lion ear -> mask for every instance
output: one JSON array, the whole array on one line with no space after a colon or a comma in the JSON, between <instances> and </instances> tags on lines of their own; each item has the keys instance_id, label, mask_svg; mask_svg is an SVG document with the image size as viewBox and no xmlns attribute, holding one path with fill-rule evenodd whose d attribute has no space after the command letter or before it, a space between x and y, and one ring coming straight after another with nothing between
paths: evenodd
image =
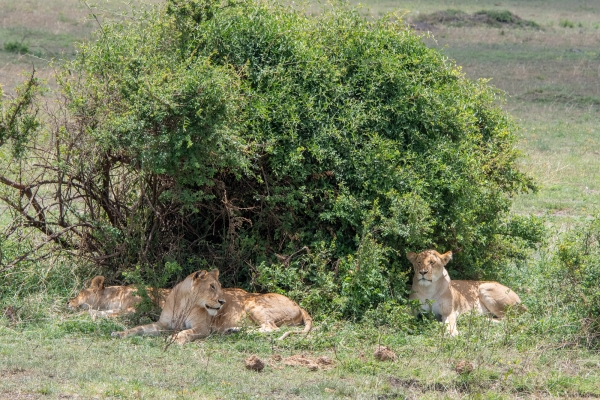
<instances>
[{"instance_id":1,"label":"lion ear","mask_svg":"<svg viewBox=\"0 0 600 400\"><path fill-rule=\"evenodd\" d=\"M214 269L209 273L211 274L215 277L214 278L218 280L219 276L219 271L218 269Z\"/></svg>"},{"instance_id":2,"label":"lion ear","mask_svg":"<svg viewBox=\"0 0 600 400\"><path fill-rule=\"evenodd\" d=\"M91 283L90 285L90 289L99 291L104 289L104 284L105 278L102 276L97 276L93 278Z\"/></svg>"},{"instance_id":3,"label":"lion ear","mask_svg":"<svg viewBox=\"0 0 600 400\"><path fill-rule=\"evenodd\" d=\"M452 251L448 251L440 256L440 258L445 266L452 258Z\"/></svg>"},{"instance_id":4,"label":"lion ear","mask_svg":"<svg viewBox=\"0 0 600 400\"><path fill-rule=\"evenodd\" d=\"M412 263L416 262L417 254L413 252L410 252L406 253L406 255L407 259Z\"/></svg>"},{"instance_id":5,"label":"lion ear","mask_svg":"<svg viewBox=\"0 0 600 400\"><path fill-rule=\"evenodd\" d=\"M203 270L195 272L193 277L195 280L200 279L206 279L206 277L208 273L206 270Z\"/></svg>"}]
</instances>

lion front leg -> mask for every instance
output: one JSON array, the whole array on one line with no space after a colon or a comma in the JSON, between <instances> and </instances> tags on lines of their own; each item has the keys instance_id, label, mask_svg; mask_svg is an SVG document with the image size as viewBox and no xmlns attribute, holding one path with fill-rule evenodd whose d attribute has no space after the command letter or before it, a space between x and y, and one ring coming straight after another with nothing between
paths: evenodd
<instances>
[{"instance_id":1,"label":"lion front leg","mask_svg":"<svg viewBox=\"0 0 600 400\"><path fill-rule=\"evenodd\" d=\"M198 339L205 338L210 334L210 330L203 326L197 327L190 329L183 330L174 335L174 342L180 345L194 341Z\"/></svg>"},{"instance_id":2,"label":"lion front leg","mask_svg":"<svg viewBox=\"0 0 600 400\"><path fill-rule=\"evenodd\" d=\"M446 329L449 335L455 338L458 334L457 325L457 318L456 313L452 312L444 316L442 316L442 322L446 325Z\"/></svg>"},{"instance_id":3,"label":"lion front leg","mask_svg":"<svg viewBox=\"0 0 600 400\"><path fill-rule=\"evenodd\" d=\"M146 325L138 326L124 331L118 332L112 332L111 335L113 337L123 338L131 336L140 335L150 335L155 336L159 335L164 332L169 331L166 327L159 323L153 323Z\"/></svg>"}]
</instances>

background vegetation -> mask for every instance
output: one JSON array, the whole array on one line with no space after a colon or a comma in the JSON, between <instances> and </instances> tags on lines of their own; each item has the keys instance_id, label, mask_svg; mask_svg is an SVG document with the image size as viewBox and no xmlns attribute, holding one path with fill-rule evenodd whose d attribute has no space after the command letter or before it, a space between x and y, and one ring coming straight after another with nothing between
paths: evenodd
<instances>
[{"instance_id":1,"label":"background vegetation","mask_svg":"<svg viewBox=\"0 0 600 400\"><path fill-rule=\"evenodd\" d=\"M598 305L597 284L598 224L595 218L599 196L598 177L597 88L595 48L598 38L595 4L572 1L540 5L506 2L501 5L461 2L460 10L469 15L506 9L539 27L435 24L420 25L430 14L458 8L442 2L415 2L402 5L412 11L403 18L435 35L422 40L458 61L469 78L492 77L492 82L510 94L504 108L518 117L522 169L538 179L540 191L515 197L510 221L492 211L491 243L472 239L480 234L460 239L489 256L492 243L504 249L494 265L465 252L450 267L452 276L497 276L520 293L531 312L494 326L479 318L461 319L461 339L445 341L437 324L411 319L403 302L406 278L402 247L455 246L445 240L445 225L437 222L413 243L392 246L408 236L386 234L392 214L386 201L384 187L358 187L368 201L351 208L353 219L336 213L335 247L329 231L310 243L289 236L285 245L246 252L251 263L234 263L228 283L253 277L246 285L261 290L283 290L317 315L364 315L361 323L319 321L319 329L306 339L298 338L279 345L249 331L229 338L216 337L181 349L165 348L161 339L150 338L119 342L107 340L107 332L138 321L91 321L87 315L66 315L63 305L70 294L99 269L109 273L114 281L175 281L186 268L200 267L204 257L167 258L156 264L139 259L135 250L119 255L115 263L81 262L82 250L69 250L77 258L59 257L55 251L30 255L29 250L40 244L23 224L11 224L13 217L2 207L2 222L12 237L2 241L3 261L25 255L30 259L3 271L2 302L1 390L8 396L192 397L242 397L249 393L263 397L341 397L374 398L568 396L598 396ZM133 132L131 114L140 121L152 114L142 105L152 105L153 121L178 120L160 100L148 94L143 85L125 100L115 96L115 110L100 102L79 104L75 100L126 88L132 81L130 69L109 75L114 61L88 47L90 57L71 64L72 71L104 71L115 80L113 88L98 74L88 81L75 81L68 75L57 83L49 79L50 88L68 87L59 99L47 94L49 111L64 118L46 122L54 128L29 143L27 161L8 162L12 154L6 145L2 151L10 171L25 171L34 164L46 166L56 162L56 156L41 157L49 138L75 142L73 132L92 133L81 147L98 151L78 152L62 165L65 176L74 175L84 166L103 165L97 154L124 144L110 139L115 121ZM287 152L278 159L262 147L261 158L278 160L264 164L265 176L256 172L248 152L235 153L241 173L225 180L229 200L239 181L255 182L251 188L263 196L265 182L301 196L305 193L273 173L271 166L307 169L300 177L315 192L323 191L332 169L312 161L311 146L300 152L292 141L280 147ZM222 88L199 95L199 102L220 96L233 124L222 124L238 149L256 149L257 139L235 141L250 129L243 121L251 88L252 66L217 62L199 64L197 77L210 72ZM34 58L39 77L53 76L35 39L20 40L2 36L0 42L26 45L28 52L0 51L7 63L5 91L12 95L19 71ZM79 18L90 12L83 4L81 10L58 3L43 18L55 15L56 25L36 23L38 27L53 26L54 32L68 31L75 37L84 37L98 22ZM164 173L142 163L126 166L117 160L111 175L112 193L141 193L131 189L148 177ZM286 366L271 355L290 354L327 355L335 360L335 368L311 373L307 368ZM258 376L243 369L243 359L253 353L270 361L265 373ZM398 355L397 362L381 363L372 357L374 345L388 344ZM443 67L437 73L453 70L451 65L407 35L408 44ZM174 87L187 88L185 78L164 82L150 76L148 86L166 94ZM224 255L239 254L239 243L232 253L222 242L208 263L222 267L230 265ZM187 198L181 189L175 194L192 205L216 203L223 213L223 195L210 199ZM523 248L540 240L543 231L533 215L544 220L547 241L527 258ZM117 46L127 60L137 38L121 36ZM296 48L272 32L280 46L259 53L279 54ZM12 30L25 29L35 13L24 14L26 18L8 18ZM393 3L380 2L363 11L378 19ZM200 184L187 182L191 174L165 182L207 192ZM68 40L62 48L57 38L56 47L62 58L72 59L75 47ZM111 245L111 236L85 237L76 243ZM473 363L473 373L460 374L454 368L461 359ZM130 22L110 26L97 16L109 34L116 34ZM144 367L143 357L159 359L165 368ZM362 169L364 176L378 176L386 171L367 165ZM275 99L266 103L286 114L288 103ZM130 357L117 367L104 361L126 353ZM174 70L178 59L157 59L157 64ZM47 207L57 190L38 191ZM431 208L431 190L415 204ZM33 4L11 4L12 17ZM235 209L234 217L254 218L254 213ZM90 189L102 194L101 173ZM114 226L105 213L100 231ZM312 217L312 232L318 233L321 220ZM285 83L311 88L307 79ZM355 278L356 265L372 267ZM332 25L332 42L344 42ZM275 130L257 114L251 119ZM511 129L502 113L497 113L500 123ZM312 168L326 175L312 180ZM15 174L26 182L37 175ZM236 235L243 235L244 222L235 228ZM335 144L339 147L352 154L353 146ZM47 215L59 222L60 210ZM465 145L472 150L477 140L466 140ZM473 211L490 206L479 201ZM391 274L393 294L385 284ZM261 24L245 24L260 32ZM500 198L502 210L511 204ZM304 211L314 204L304 199ZM263 68L266 79L274 69ZM76 115L77 124L64 124ZM309 9L326 19L317 7ZM332 127L344 131L342 121ZM92 378L87 369L100 370ZM283 19L288 28L297 22ZM269 101L269 90L259 100ZM436 159L427 167L435 172ZM293 37L308 35L307 28ZM241 25L249 15L238 16ZM463 80L464 87L477 87ZM192 366L186 372L180 363ZM287 215L278 209L276 217Z\"/></svg>"},{"instance_id":2,"label":"background vegetation","mask_svg":"<svg viewBox=\"0 0 600 400\"><path fill-rule=\"evenodd\" d=\"M358 317L383 301L405 301L406 251L434 246L454 249L463 276L494 278L507 262L526 256L523 249L540 241L540 224L535 219L509 216L510 198L534 186L517 168L513 122L498 106L498 94L483 81L473 82L439 52L427 47L396 15L370 20L346 5L328 6L315 17L293 8L252 1L229 3L209 1L168 1L161 7L139 11L133 20L102 21L93 41L79 47L79 54L56 74L58 104L26 153L36 163L15 163L3 173L4 201L14 215L13 224L23 226L8 233L6 241L20 240L30 227L43 233L54 255L65 253L90 263L112 278L126 277L172 285L186 275L207 265L222 270L225 282L240 284L252 289L306 293L312 312ZM24 253L7 262L7 270L42 252L34 239L20 242ZM164 268L169 263L180 269Z\"/></svg>"}]
</instances>

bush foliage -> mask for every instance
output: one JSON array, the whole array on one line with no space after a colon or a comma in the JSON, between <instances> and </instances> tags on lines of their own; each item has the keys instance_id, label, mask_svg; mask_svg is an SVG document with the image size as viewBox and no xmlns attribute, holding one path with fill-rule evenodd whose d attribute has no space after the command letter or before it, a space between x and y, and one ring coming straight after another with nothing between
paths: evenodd
<instances>
[{"instance_id":1,"label":"bush foliage","mask_svg":"<svg viewBox=\"0 0 600 400\"><path fill-rule=\"evenodd\" d=\"M500 108L501 95L482 81L470 81L452 61L427 46L393 14L371 21L346 5L330 5L318 16L263 1L169 0L162 6L138 13L135 18L104 24L93 42L82 45L75 61L66 64L59 78L65 117L50 129L56 144L43 177L54 176L50 192L61 192L63 205L45 219L57 218L61 227L70 227L56 244L63 249L93 261L114 278L129 270L142 277L160 276L165 265L177 265L178 277L206 265L220 267L225 283L288 293L311 309L357 317L382 302L405 300L408 264L403 253L433 247L456 252L453 276L494 277L509 261L540 240L540 223L534 219L510 217L511 196L533 187L531 180L517 169L513 122Z\"/></svg>"},{"instance_id":2,"label":"bush foliage","mask_svg":"<svg viewBox=\"0 0 600 400\"><path fill-rule=\"evenodd\" d=\"M600 215L595 218L564 234L559 243L553 261L553 266L547 272L547 279L551 282L558 281L561 288L555 292L564 308L570 310L567 314L571 321L566 326L573 327L575 331L571 334L588 346L596 348L600 347L600 240Z\"/></svg>"}]
</instances>

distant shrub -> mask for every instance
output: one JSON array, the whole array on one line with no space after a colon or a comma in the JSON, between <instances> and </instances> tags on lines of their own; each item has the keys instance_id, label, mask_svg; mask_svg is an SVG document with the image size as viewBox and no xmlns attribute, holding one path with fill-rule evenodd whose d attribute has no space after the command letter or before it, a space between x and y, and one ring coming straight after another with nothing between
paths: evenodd
<instances>
[{"instance_id":1,"label":"distant shrub","mask_svg":"<svg viewBox=\"0 0 600 400\"><path fill-rule=\"evenodd\" d=\"M8 52L10 52L22 54L26 54L30 51L29 50L28 46L20 42L5 42L4 45L4 50Z\"/></svg>"},{"instance_id":2,"label":"distant shrub","mask_svg":"<svg viewBox=\"0 0 600 400\"><path fill-rule=\"evenodd\" d=\"M511 25L522 27L540 28L539 24L533 21L529 20L525 20L507 10L482 10L473 14L476 19L480 18L484 20L488 25L496 26Z\"/></svg>"},{"instance_id":3,"label":"distant shrub","mask_svg":"<svg viewBox=\"0 0 600 400\"><path fill-rule=\"evenodd\" d=\"M508 24L509 23L514 23L521 19L514 15L514 14L507 10L484 10L477 12L473 15L480 16L485 16L491 20L500 23Z\"/></svg>"},{"instance_id":4,"label":"distant shrub","mask_svg":"<svg viewBox=\"0 0 600 400\"><path fill-rule=\"evenodd\" d=\"M482 10L473 14L469 14L459 10L451 9L443 11L439 11L429 14L421 14L414 19L415 22L425 22L433 25L438 24L443 24L453 26L468 26L485 25L495 27L511 26L516 27L542 28L536 22L529 20L525 20L507 10Z\"/></svg>"},{"instance_id":5,"label":"distant shrub","mask_svg":"<svg viewBox=\"0 0 600 400\"><path fill-rule=\"evenodd\" d=\"M575 27L575 23L567 19L561 19L559 23L559 26L565 28L573 28Z\"/></svg>"}]
</instances>

